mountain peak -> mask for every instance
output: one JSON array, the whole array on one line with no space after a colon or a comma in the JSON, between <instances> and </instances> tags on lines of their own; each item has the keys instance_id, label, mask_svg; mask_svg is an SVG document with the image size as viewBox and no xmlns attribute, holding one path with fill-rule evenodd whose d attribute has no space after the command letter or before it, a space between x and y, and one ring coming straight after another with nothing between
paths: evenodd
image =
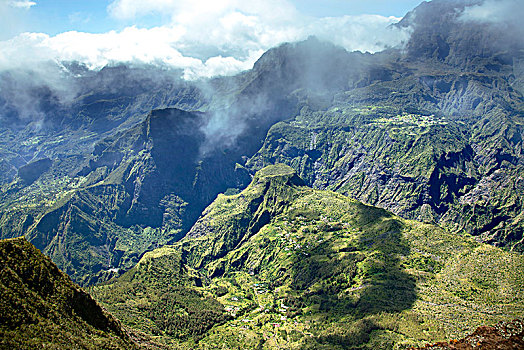
<instances>
[{"instance_id":1,"label":"mountain peak","mask_svg":"<svg viewBox=\"0 0 524 350\"><path fill-rule=\"evenodd\" d=\"M251 183L241 194L248 198L252 198L256 203L261 202L264 209L273 215L281 211L286 204L300 192L297 188L306 186L306 183L299 177L294 169L286 165L277 163L277 164L267 166L256 173Z\"/></svg>"},{"instance_id":2,"label":"mountain peak","mask_svg":"<svg viewBox=\"0 0 524 350\"><path fill-rule=\"evenodd\" d=\"M257 172L254 177L253 183L257 183L279 179L285 180L286 183L290 185L301 186L305 186L304 182L297 174L296 170L289 166L284 164L276 164L267 166Z\"/></svg>"},{"instance_id":3,"label":"mountain peak","mask_svg":"<svg viewBox=\"0 0 524 350\"><path fill-rule=\"evenodd\" d=\"M497 58L511 65L512 61L499 55L504 52L509 52L513 55L517 55L522 46L522 40L515 33L520 31L520 25L512 17L501 21L502 14L508 11L509 7L505 8L502 4L487 6L480 0L434 0L429 2L423 2L413 10L408 13L397 25L401 27L411 27L413 31L406 47L407 57L412 60L427 59L434 59L455 65L462 65L471 64L472 58ZM482 10L483 16L471 15L472 12L477 13Z\"/></svg>"}]
</instances>

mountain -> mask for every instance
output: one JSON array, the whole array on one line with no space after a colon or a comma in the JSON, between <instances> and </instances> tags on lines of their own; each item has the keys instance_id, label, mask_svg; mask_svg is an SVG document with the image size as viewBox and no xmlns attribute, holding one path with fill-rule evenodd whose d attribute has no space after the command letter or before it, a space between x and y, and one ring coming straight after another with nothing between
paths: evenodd
<instances>
[{"instance_id":1,"label":"mountain","mask_svg":"<svg viewBox=\"0 0 524 350\"><path fill-rule=\"evenodd\" d=\"M477 242L470 236L452 234L436 226L403 219L383 209L366 205L337 193L309 188L292 167L274 164L259 171L245 190L235 195L221 195L209 206L184 238L178 242L146 253L135 267L116 279L89 289L93 296L128 326L150 335L157 341L176 348L265 348L314 349L389 348L418 345L461 336L480 325L522 316L524 309L523 281L524 256Z\"/></svg>"},{"instance_id":2,"label":"mountain","mask_svg":"<svg viewBox=\"0 0 524 350\"><path fill-rule=\"evenodd\" d=\"M75 280L85 284L111 273L118 268L131 268L136 262L137 256L173 239L197 219L201 211L214 197L217 190L225 191L229 187L241 186L250 180L247 170L237 167L229 155L221 153L202 157L201 150L204 140L204 133L198 133L199 127L204 121L202 114L172 109L154 111L141 123L125 131L104 139L96 145L90 157L77 168L77 178L82 179L65 193L59 193L57 201L49 203L41 213L38 209L22 218L25 223L19 230L55 261ZM147 235L137 226L149 227ZM103 265L106 271L100 271ZM91 280L84 278L91 275Z\"/></svg>"},{"instance_id":3,"label":"mountain","mask_svg":"<svg viewBox=\"0 0 524 350\"><path fill-rule=\"evenodd\" d=\"M523 232L522 212L523 174L522 141L524 124L521 62L524 52L522 42L514 32L494 24L466 21L462 18L465 5L480 3L463 1L433 1L423 3L407 15L398 25L412 28L413 32L404 52L391 50L376 54L374 64L358 83L334 95L332 100L323 106L311 104L305 105L295 117L276 124L271 128L261 149L247 163L248 168L255 170L276 162L288 164L295 168L308 184L323 189L331 189L368 203L382 207L406 218L438 223L453 231L463 230L492 244L522 252Z\"/></svg>"},{"instance_id":4,"label":"mountain","mask_svg":"<svg viewBox=\"0 0 524 350\"><path fill-rule=\"evenodd\" d=\"M109 278L119 269L129 269L145 251L183 237L200 213L218 194L230 188L243 188L250 182L250 173L241 165L259 149L271 125L293 113L297 97L287 96L297 88L291 83L301 75L297 69L275 89L269 68L264 62L271 62L273 53L269 53L258 62L257 69L238 77L217 79L209 83L216 92L210 100L193 101L187 94L200 96L193 88L179 87L180 94L170 106L191 100L194 106L201 106L202 111L189 112L174 107L152 110L141 122L139 116L130 115L130 110L140 114L140 102L154 98L134 95L135 102L116 109L112 101L116 92L103 90L94 95L101 99L79 108L77 125L62 121L68 128L55 135L52 127L38 131L45 136L28 138L42 150L38 152L49 157L24 164L23 158L35 157L34 153L18 152L21 163L17 178L2 187L4 196L0 221L2 236L24 235L47 254L78 283L89 284ZM337 62L354 55L332 45L312 39L304 43L289 46L286 51L297 51L304 61L303 66L311 70L322 56L338 57ZM312 86L322 81L323 86L328 86L332 80L319 72L300 83ZM97 104L97 123L91 124L84 108ZM48 146L48 139L59 139L60 149L67 148L67 157ZM117 127L107 130L109 119L119 114ZM121 68L109 81L120 81ZM77 98L79 106L94 96ZM289 61L289 54L275 53L284 61ZM20 208L19 202L30 204ZM318 57L309 58L316 51ZM337 89L329 87L329 93ZM84 148L88 142L93 146ZM102 71L98 75L110 74ZM20 140L12 138L13 143Z\"/></svg>"},{"instance_id":5,"label":"mountain","mask_svg":"<svg viewBox=\"0 0 524 350\"><path fill-rule=\"evenodd\" d=\"M135 265L147 251L182 239L194 225L200 214L220 193L232 194L244 189L257 171L276 162L290 165L309 187L332 190L408 219L437 224L460 236L466 233L476 236L478 240L521 253L523 249L523 101L524 53L518 30L511 20L503 23L467 19L467 10L480 1L438 0L422 3L396 25L413 31L405 46L373 54L348 51L312 37L302 42L284 44L263 54L252 69L235 76L192 82L182 80L179 72L148 66L113 66L94 72L73 62L43 70L58 70L59 84L39 78L39 66L30 71L1 72L0 79L0 238L24 236L81 285L88 285L110 279Z\"/></svg>"},{"instance_id":6,"label":"mountain","mask_svg":"<svg viewBox=\"0 0 524 350\"><path fill-rule=\"evenodd\" d=\"M429 58L468 70L472 68L488 71L498 71L506 65L519 65L512 58L521 55L524 45L520 39L522 32L522 25L507 13L503 20L495 18L497 11L490 12L490 4L482 0L436 0L422 3L407 14L396 26L413 28L413 32L405 47L407 58L411 61ZM484 17L477 12L485 10Z\"/></svg>"},{"instance_id":7,"label":"mountain","mask_svg":"<svg viewBox=\"0 0 524 350\"><path fill-rule=\"evenodd\" d=\"M136 345L129 337L119 322L98 305L88 294L71 281L69 277L59 270L51 260L23 238L0 240L0 259L2 268L0 274L0 293L2 302L0 306L0 347L4 349L24 349L47 348L74 349L138 349Z\"/></svg>"}]
</instances>

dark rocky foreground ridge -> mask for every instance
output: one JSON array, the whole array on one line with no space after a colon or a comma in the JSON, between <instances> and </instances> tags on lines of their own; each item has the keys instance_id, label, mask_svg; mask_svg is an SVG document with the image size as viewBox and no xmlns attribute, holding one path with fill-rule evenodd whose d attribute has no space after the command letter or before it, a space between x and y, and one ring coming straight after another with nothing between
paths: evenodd
<instances>
[{"instance_id":1,"label":"dark rocky foreground ridge","mask_svg":"<svg viewBox=\"0 0 524 350\"><path fill-rule=\"evenodd\" d=\"M372 205L383 207L405 218L440 224L452 232L473 234L478 239L509 250L522 252L524 174L522 148L524 118L523 109L523 44L510 27L461 19L463 8L479 1L425 1L397 25L412 28L413 34L403 49L392 49L372 55L352 52L312 38L304 42L286 44L265 53L251 69L235 77L223 77L204 82L184 82L175 73L152 67L108 67L96 73L71 64L69 70L80 77L68 80L79 92L66 104L48 86L35 84L25 89L34 101L38 118L33 118L10 101L12 90L4 88L0 97L0 163L2 184L0 191L0 237L25 236L79 283L88 284L106 280L135 265L146 252L183 238L206 208L220 192L235 193L244 188L256 171L269 164L284 163L294 168L305 183L319 189L330 189ZM18 72L2 72L1 87L12 87L22 80Z\"/></svg>"},{"instance_id":2,"label":"dark rocky foreground ridge","mask_svg":"<svg viewBox=\"0 0 524 350\"><path fill-rule=\"evenodd\" d=\"M514 320L511 322L501 322L492 327L485 326L477 328L474 332L463 339L457 340L453 340L449 342L440 342L435 344L427 345L424 347L414 349L412 350L430 349L449 350L454 349L461 350L480 349L484 350L507 349L520 349L524 348L524 323L520 320Z\"/></svg>"}]
</instances>

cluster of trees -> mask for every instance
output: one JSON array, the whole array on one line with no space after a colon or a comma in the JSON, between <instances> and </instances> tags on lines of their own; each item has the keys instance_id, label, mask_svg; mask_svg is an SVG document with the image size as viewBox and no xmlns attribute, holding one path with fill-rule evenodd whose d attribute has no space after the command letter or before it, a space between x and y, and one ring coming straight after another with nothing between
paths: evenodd
<instances>
[{"instance_id":1,"label":"cluster of trees","mask_svg":"<svg viewBox=\"0 0 524 350\"><path fill-rule=\"evenodd\" d=\"M181 287L174 287L162 294L159 299L152 303L147 313L147 317L151 319L156 325L168 335L181 339L200 336L215 325L227 321L229 317L225 311L223 305L213 298L204 296L199 292L192 289Z\"/></svg>"}]
</instances>

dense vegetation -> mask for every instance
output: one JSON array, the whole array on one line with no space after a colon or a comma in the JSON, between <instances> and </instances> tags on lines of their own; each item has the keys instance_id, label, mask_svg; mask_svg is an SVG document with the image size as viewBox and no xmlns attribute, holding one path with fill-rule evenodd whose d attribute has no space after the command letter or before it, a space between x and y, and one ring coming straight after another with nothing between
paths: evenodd
<instances>
[{"instance_id":1,"label":"dense vegetation","mask_svg":"<svg viewBox=\"0 0 524 350\"><path fill-rule=\"evenodd\" d=\"M91 296L77 286L45 256L37 249L23 238L0 240L0 301L0 347L4 349L35 349L42 348L65 349L133 349L137 348L122 328L119 322L100 307Z\"/></svg>"},{"instance_id":2,"label":"dense vegetation","mask_svg":"<svg viewBox=\"0 0 524 350\"><path fill-rule=\"evenodd\" d=\"M418 345L463 336L477 326L523 316L524 310L523 278L524 257L477 242L467 235L457 236L435 226L402 219L382 209L366 205L333 192L307 188L291 167L279 165L265 168L256 174L250 186L240 193L231 196L221 195L206 210L184 239L174 245L163 247L146 254L137 266L115 281L91 289L92 294L126 324L148 333L157 341L185 348L348 348L391 348L403 345ZM183 322L181 316L192 314L201 319L200 325ZM158 308L158 300L170 300ZM175 299L159 297L165 293ZM187 334L198 335L188 339Z\"/></svg>"},{"instance_id":3,"label":"dense vegetation","mask_svg":"<svg viewBox=\"0 0 524 350\"><path fill-rule=\"evenodd\" d=\"M225 322L229 317L225 311L223 305L210 295L202 292L192 287L202 284L197 273L180 263L180 252L165 247L146 254L135 267L124 274L117 280L108 285L104 284L90 289L91 293L111 308L111 312L125 324L149 335L157 337L162 335L176 339L197 339L215 324Z\"/></svg>"}]
</instances>

